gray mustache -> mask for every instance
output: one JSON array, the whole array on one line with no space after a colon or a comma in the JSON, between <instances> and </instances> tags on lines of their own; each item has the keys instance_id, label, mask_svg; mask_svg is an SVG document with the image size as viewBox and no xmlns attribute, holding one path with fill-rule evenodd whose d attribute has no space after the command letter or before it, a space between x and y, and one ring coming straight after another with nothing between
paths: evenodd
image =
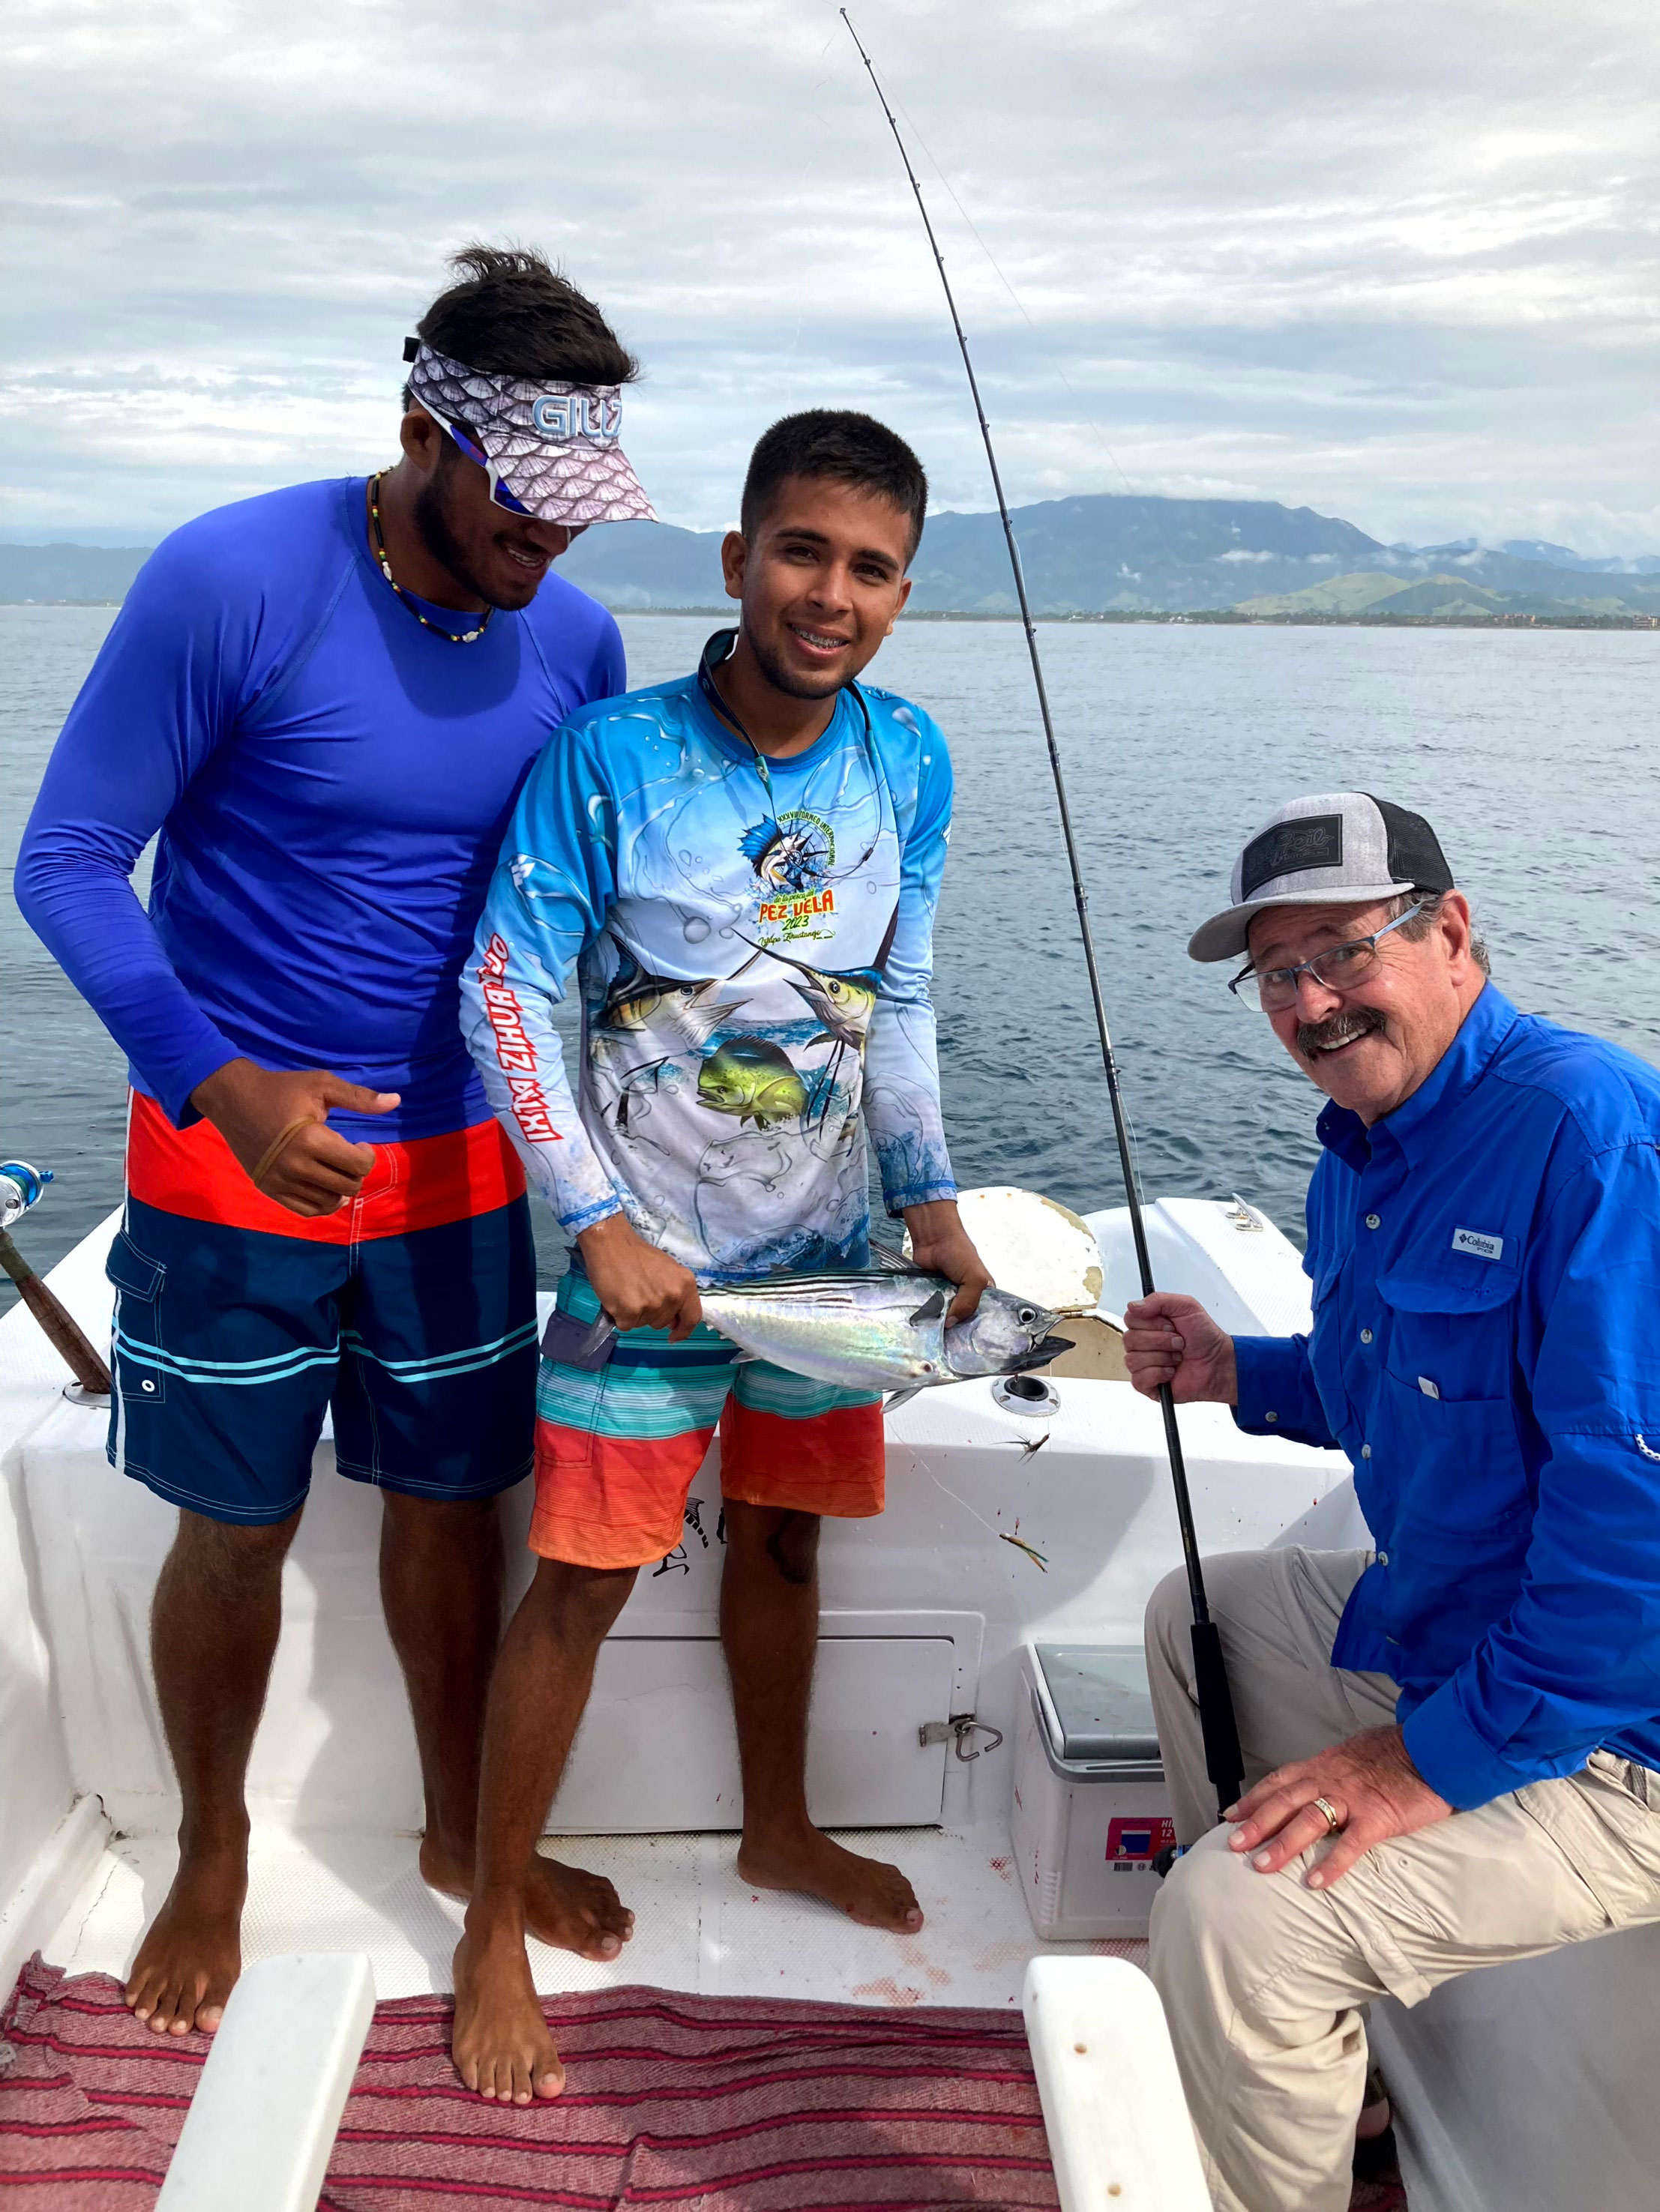
<instances>
[{"instance_id":1,"label":"gray mustache","mask_svg":"<svg viewBox=\"0 0 1660 2212\"><path fill-rule=\"evenodd\" d=\"M1336 1013L1320 1022L1299 1024L1296 1037L1297 1049L1306 1056L1317 1050L1329 1048L1383 1027L1383 1016L1367 1009L1353 1009Z\"/></svg>"}]
</instances>

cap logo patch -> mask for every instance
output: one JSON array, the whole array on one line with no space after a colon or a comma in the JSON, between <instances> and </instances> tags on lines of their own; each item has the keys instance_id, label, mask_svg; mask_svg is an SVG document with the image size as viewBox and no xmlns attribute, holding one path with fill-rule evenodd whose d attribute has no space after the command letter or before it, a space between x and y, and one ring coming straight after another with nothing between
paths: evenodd
<instances>
[{"instance_id":1,"label":"cap logo patch","mask_svg":"<svg viewBox=\"0 0 1660 2212\"><path fill-rule=\"evenodd\" d=\"M1505 1241L1502 1237L1461 1227L1455 1230L1451 1242L1453 1249L1493 1261L1501 1260Z\"/></svg>"},{"instance_id":2,"label":"cap logo patch","mask_svg":"<svg viewBox=\"0 0 1660 2212\"><path fill-rule=\"evenodd\" d=\"M1241 863L1241 900L1250 900L1262 885L1280 878L1314 869L1341 867L1343 860L1343 817L1335 813L1291 819L1274 825L1256 836L1245 848Z\"/></svg>"}]
</instances>

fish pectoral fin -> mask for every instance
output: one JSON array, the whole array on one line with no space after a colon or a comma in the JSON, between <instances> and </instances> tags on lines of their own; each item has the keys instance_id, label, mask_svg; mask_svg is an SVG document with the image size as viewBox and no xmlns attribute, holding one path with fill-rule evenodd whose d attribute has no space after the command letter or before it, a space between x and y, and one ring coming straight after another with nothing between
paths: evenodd
<instances>
[{"instance_id":1,"label":"fish pectoral fin","mask_svg":"<svg viewBox=\"0 0 1660 2212\"><path fill-rule=\"evenodd\" d=\"M576 1351L572 1364L587 1370L593 1370L608 1363L618 1334L617 1325L609 1314L602 1310L587 1332Z\"/></svg>"},{"instance_id":2,"label":"fish pectoral fin","mask_svg":"<svg viewBox=\"0 0 1660 2212\"><path fill-rule=\"evenodd\" d=\"M885 1418L921 1394L923 1385L914 1385L894 1392L886 1398L883 1409Z\"/></svg>"},{"instance_id":3,"label":"fish pectoral fin","mask_svg":"<svg viewBox=\"0 0 1660 2212\"><path fill-rule=\"evenodd\" d=\"M943 1291L936 1290L928 1299L908 1317L913 1325L919 1325L940 1318L946 1310L946 1298Z\"/></svg>"}]
</instances>

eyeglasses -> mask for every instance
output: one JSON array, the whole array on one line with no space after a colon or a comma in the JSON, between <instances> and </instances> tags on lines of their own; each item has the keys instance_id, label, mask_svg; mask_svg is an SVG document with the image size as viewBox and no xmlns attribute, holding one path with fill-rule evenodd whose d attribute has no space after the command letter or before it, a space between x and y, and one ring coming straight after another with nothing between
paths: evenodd
<instances>
[{"instance_id":1,"label":"eyeglasses","mask_svg":"<svg viewBox=\"0 0 1660 2212\"><path fill-rule=\"evenodd\" d=\"M1377 965L1378 942L1419 915L1422 909L1420 902L1371 935L1335 945L1302 963L1257 971L1249 967L1229 981L1228 988L1244 1005L1256 1004L1266 1015L1288 1010L1297 1003L1299 976L1306 973L1328 989L1341 994L1360 984Z\"/></svg>"}]
</instances>

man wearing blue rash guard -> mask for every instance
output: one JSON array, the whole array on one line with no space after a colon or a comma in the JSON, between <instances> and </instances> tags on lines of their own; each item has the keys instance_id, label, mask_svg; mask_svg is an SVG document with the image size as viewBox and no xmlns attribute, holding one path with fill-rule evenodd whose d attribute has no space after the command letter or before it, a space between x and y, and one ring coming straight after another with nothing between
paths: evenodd
<instances>
[{"instance_id":1,"label":"man wearing blue rash guard","mask_svg":"<svg viewBox=\"0 0 1660 2212\"><path fill-rule=\"evenodd\" d=\"M933 915L948 836L952 781L946 740L925 712L860 679L903 607L926 509L926 477L909 446L868 416L815 410L776 422L757 445L723 562L740 624L712 638L692 675L573 715L538 761L516 809L463 982L465 1026L489 1094L529 1176L578 1247L544 1342L538 1405L534 1580L509 1627L491 1690L483 1753L477 1882L456 1963L455 2064L469 2088L518 2104L556 2094L562 2078L526 1960L523 1878L588 1693L597 1650L643 1565L678 1542L689 1486L719 1426L725 1543L721 1628L731 1676L744 1796L739 1875L753 1887L812 1893L862 1924L914 1934L923 1916L901 1870L845 1849L812 1825L804 1793L807 1715L818 1626L816 1556L820 1516L866 1517L883 1510L882 1401L751 1362L700 1320L699 1282L866 1263L869 1128L889 1212L905 1218L917 1261L960 1285L952 1314L966 1318L988 1278L959 1220L941 1120L929 979ZM575 1097L552 1018L575 969L581 981L585 1050ZM586 1342L602 1308L621 1331L602 1361Z\"/></svg>"},{"instance_id":2,"label":"man wearing blue rash guard","mask_svg":"<svg viewBox=\"0 0 1660 2212\"><path fill-rule=\"evenodd\" d=\"M160 1708L183 1798L179 1874L133 1966L126 1998L155 2032L214 2027L238 1971L247 1839L244 1780L279 1627L281 1564L299 1524L322 1419L331 1405L339 1472L383 1491L381 1590L410 1698L427 1799L422 1873L456 1896L471 1887L481 1712L500 1626L496 1494L529 1472L536 1357L533 1255L521 1170L491 1116L458 1027L458 979L519 785L550 731L587 702L623 690L622 643L608 614L548 570L582 526L652 513L617 441L621 389L635 368L596 308L536 254L469 247L411 342L399 464L380 477L301 485L207 514L171 536L141 574L67 722L26 836L16 878L21 908L131 1059L127 1212L108 1265L117 1291L112 1462L179 1509L178 1535L155 1590L151 1648ZM526 1872L526 1914L546 1941L613 1956L629 1929L609 1883L541 1863ZM131 866L159 831L149 915L132 896Z\"/></svg>"}]
</instances>

